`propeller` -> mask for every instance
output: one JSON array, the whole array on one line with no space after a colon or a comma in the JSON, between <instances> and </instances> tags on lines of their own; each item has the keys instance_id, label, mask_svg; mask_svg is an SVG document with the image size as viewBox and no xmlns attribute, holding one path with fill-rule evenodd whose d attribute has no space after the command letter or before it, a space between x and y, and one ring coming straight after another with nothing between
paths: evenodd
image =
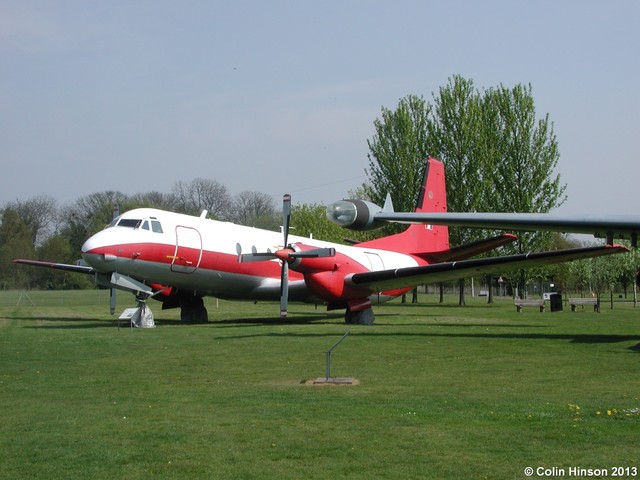
<instances>
[{"instance_id":1,"label":"propeller","mask_svg":"<svg viewBox=\"0 0 640 480\"><path fill-rule=\"evenodd\" d=\"M116 307L116 289L112 287L111 289L110 287L110 315L114 315ZM119 207L117 203L115 203L113 207L112 216L112 221L116 219L120 214L119 211Z\"/></svg>"},{"instance_id":2,"label":"propeller","mask_svg":"<svg viewBox=\"0 0 640 480\"><path fill-rule=\"evenodd\" d=\"M320 248L303 251L296 251L292 245L288 243L291 212L291 195L285 194L283 198L283 242L284 248L274 251L258 252L253 249L252 253L246 254L239 254L238 259L239 263L264 261L268 260L277 259L281 260L280 305L280 314L281 318L285 318L287 313L289 282L289 264L299 258L313 258L334 257L336 252L334 248Z\"/></svg>"},{"instance_id":3,"label":"propeller","mask_svg":"<svg viewBox=\"0 0 640 480\"><path fill-rule=\"evenodd\" d=\"M288 259L283 257L282 260L280 291L280 316L282 319L286 318L287 314L289 282L288 279L288 272L289 266ZM288 237L290 224L291 208L291 198L290 194L285 194L283 197L283 231L284 239L283 244L287 249L288 245Z\"/></svg>"}]
</instances>

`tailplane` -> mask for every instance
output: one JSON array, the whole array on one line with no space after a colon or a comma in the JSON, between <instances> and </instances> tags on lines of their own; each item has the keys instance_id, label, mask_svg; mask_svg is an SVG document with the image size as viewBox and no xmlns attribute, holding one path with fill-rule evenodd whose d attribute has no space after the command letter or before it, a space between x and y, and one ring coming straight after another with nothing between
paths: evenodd
<instances>
[{"instance_id":1,"label":"tailplane","mask_svg":"<svg viewBox=\"0 0 640 480\"><path fill-rule=\"evenodd\" d=\"M418 224L412 224L404 232L374 240L358 244L359 247L367 247L388 250L392 250L422 256L432 253L441 252L449 249L449 235L447 226ZM444 163L429 157L426 167L415 211L420 212L447 212L447 207Z\"/></svg>"}]
</instances>

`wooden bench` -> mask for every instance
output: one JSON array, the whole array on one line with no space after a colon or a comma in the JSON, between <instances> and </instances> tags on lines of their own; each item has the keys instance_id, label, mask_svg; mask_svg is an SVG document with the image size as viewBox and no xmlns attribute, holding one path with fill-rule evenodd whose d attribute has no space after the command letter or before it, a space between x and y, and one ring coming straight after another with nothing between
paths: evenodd
<instances>
[{"instance_id":1,"label":"wooden bench","mask_svg":"<svg viewBox=\"0 0 640 480\"><path fill-rule=\"evenodd\" d=\"M600 312L600 302L598 298L569 298L568 302L571 306L571 312L575 312L578 306L582 306L584 308L585 305L592 305L595 312Z\"/></svg>"},{"instance_id":2,"label":"wooden bench","mask_svg":"<svg viewBox=\"0 0 640 480\"><path fill-rule=\"evenodd\" d=\"M540 312L544 312L545 308L545 303L544 299L515 299L514 303L517 309L517 312L521 312L523 307L538 306L540 311Z\"/></svg>"}]
</instances>

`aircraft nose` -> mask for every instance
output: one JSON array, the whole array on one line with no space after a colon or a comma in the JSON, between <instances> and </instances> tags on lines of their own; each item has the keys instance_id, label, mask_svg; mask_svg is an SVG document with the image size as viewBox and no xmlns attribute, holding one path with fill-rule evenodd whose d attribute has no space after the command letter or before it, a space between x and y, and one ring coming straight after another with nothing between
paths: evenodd
<instances>
[{"instance_id":1,"label":"aircraft nose","mask_svg":"<svg viewBox=\"0 0 640 480\"><path fill-rule=\"evenodd\" d=\"M82 254L90 253L95 250L99 246L99 242L96 239L96 235L94 235L86 240L82 246L81 249Z\"/></svg>"},{"instance_id":2,"label":"aircraft nose","mask_svg":"<svg viewBox=\"0 0 640 480\"><path fill-rule=\"evenodd\" d=\"M99 271L104 264L104 252L105 242L101 240L101 231L86 240L81 248L82 257L87 264Z\"/></svg>"}]
</instances>

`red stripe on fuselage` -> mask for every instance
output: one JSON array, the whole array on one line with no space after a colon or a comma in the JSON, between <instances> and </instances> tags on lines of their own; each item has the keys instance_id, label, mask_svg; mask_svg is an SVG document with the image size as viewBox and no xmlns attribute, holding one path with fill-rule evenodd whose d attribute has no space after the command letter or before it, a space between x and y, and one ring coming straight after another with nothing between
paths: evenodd
<instances>
[{"instance_id":1,"label":"red stripe on fuselage","mask_svg":"<svg viewBox=\"0 0 640 480\"><path fill-rule=\"evenodd\" d=\"M134 243L104 246L89 250L84 254L96 256L113 256L121 259L154 263L164 265L180 264L180 258L176 259L176 246L171 244L149 243ZM212 270L244 275L274 278L280 278L281 267L279 261L274 260L261 262L239 263L235 255L203 250L198 269ZM180 255L189 258L198 258L201 250L180 246ZM104 261L102 265L91 265L99 271L110 271L108 261ZM303 278L301 273L290 271L290 280L299 280ZM175 275L184 275L182 272Z\"/></svg>"}]
</instances>

